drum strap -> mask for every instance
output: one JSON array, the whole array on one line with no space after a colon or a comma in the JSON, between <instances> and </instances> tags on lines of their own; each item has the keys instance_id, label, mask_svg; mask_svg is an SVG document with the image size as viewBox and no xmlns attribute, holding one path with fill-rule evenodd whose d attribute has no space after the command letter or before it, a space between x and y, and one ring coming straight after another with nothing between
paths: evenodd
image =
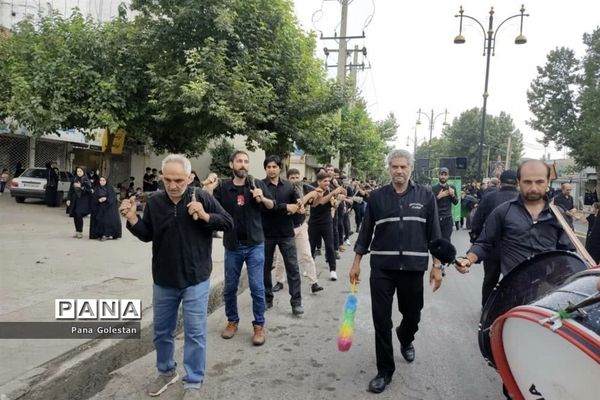
<instances>
[{"instance_id":1,"label":"drum strap","mask_svg":"<svg viewBox=\"0 0 600 400\"><path fill-rule=\"evenodd\" d=\"M578 239L575 234L566 221L563 215L554 203L554 201L549 202L549 207L552 212L559 222L579 254L581 256L589 263L588 269L596 265L595 261L588 252L584 245Z\"/></svg>"}]
</instances>

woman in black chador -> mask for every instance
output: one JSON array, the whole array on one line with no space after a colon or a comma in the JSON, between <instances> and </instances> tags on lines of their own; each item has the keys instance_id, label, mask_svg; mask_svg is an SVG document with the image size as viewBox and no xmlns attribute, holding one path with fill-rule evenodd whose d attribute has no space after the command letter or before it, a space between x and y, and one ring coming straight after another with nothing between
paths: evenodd
<instances>
[{"instance_id":1,"label":"woman in black chador","mask_svg":"<svg viewBox=\"0 0 600 400\"><path fill-rule=\"evenodd\" d=\"M114 190L105 177L100 177L92 198L92 211L90 223L90 239L98 239L102 241L112 239L116 239L121 237L122 229L121 221L118 209L118 204L115 191Z\"/></svg>"},{"instance_id":2,"label":"woman in black chador","mask_svg":"<svg viewBox=\"0 0 600 400\"><path fill-rule=\"evenodd\" d=\"M83 228L83 218L90 213L90 206L92 194L93 193L91 183L89 179L85 174L83 167L77 167L75 177L70 187L68 197L67 205L69 208L69 215L74 219L75 229L76 231L73 237L80 239L84 236L82 234Z\"/></svg>"},{"instance_id":3,"label":"woman in black chador","mask_svg":"<svg viewBox=\"0 0 600 400\"><path fill-rule=\"evenodd\" d=\"M59 180L58 174L52 166L52 162L48 162L45 164L46 170L46 176L47 182L45 190L45 202L48 207L56 207L60 205L60 204L57 198L57 192Z\"/></svg>"}]
</instances>

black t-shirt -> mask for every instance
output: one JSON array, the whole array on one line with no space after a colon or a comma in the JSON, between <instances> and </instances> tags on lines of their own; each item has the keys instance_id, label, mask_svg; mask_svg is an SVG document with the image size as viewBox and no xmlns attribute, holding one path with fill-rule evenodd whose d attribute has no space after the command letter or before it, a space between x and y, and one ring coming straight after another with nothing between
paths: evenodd
<instances>
[{"instance_id":1,"label":"black t-shirt","mask_svg":"<svg viewBox=\"0 0 600 400\"><path fill-rule=\"evenodd\" d=\"M153 186L151 182L154 178L154 175L150 173L146 174L144 174L143 181L143 191L152 191L152 186Z\"/></svg>"},{"instance_id":2,"label":"black t-shirt","mask_svg":"<svg viewBox=\"0 0 600 400\"><path fill-rule=\"evenodd\" d=\"M233 214L234 224L238 240L243 241L247 240L247 217L246 212L248 207L248 203L251 201L250 197L245 190L245 186L241 186L233 185L236 190L236 203Z\"/></svg>"},{"instance_id":3,"label":"black t-shirt","mask_svg":"<svg viewBox=\"0 0 600 400\"><path fill-rule=\"evenodd\" d=\"M310 211L309 224L332 224L331 207L331 202L327 201L325 204L316 206L312 205ZM327 195L328 193L323 194Z\"/></svg>"}]
</instances>

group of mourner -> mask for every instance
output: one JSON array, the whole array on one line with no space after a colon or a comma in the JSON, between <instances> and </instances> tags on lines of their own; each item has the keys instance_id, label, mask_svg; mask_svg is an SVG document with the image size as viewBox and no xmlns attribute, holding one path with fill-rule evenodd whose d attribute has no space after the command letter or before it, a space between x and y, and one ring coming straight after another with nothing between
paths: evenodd
<instances>
[{"instance_id":1,"label":"group of mourner","mask_svg":"<svg viewBox=\"0 0 600 400\"><path fill-rule=\"evenodd\" d=\"M154 338L158 376L147 389L150 396L157 396L179 379L174 356L176 316L182 302L185 338L183 362L185 373L183 380L185 399L201 398L199 390L205 376L206 329L209 282L212 266L211 254L214 231L223 231L225 281L223 294L227 324L220 336L228 340L237 333L240 322L237 304L237 293L242 267L246 263L252 306L252 343L257 346L265 344L265 310L273 305L273 285L271 274L275 259L282 259L289 291L291 310L294 315L303 315L299 264L303 266L314 294L323 289L317 281L313 257L323 241L331 280L336 280L336 252L333 227L337 203L361 194L369 201L356 223L361 227L354 248L355 256L349 274L350 282L359 282L361 275L361 260L364 255L370 254L370 289L376 349L377 374L368 384L368 391L381 393L391 381L395 370L392 335L392 303L396 293L402 321L395 331L403 358L409 363L415 359L414 341L423 308L424 274L429 270L429 280L434 292L442 285L442 263L430 254L430 242L443 237L450 239L453 225L450 209L460 196L448 182L448 170L441 168L438 183L432 187L412 181L413 159L408 151L394 150L386 157L391 183L366 193L359 187L352 191L331 183L335 179L331 171L321 170L312 185L303 181L298 170L287 170L287 180L281 178L282 163L278 156L269 156L264 160L265 178L261 180L249 176L250 159L245 151L237 151L229 158L233 179L220 180L213 173L204 181L202 189L191 186L191 163L182 155L168 155L161 166L164 189L148 196L142 217L138 215L135 196L121 202L120 211L127 221L127 229L142 241L152 243ZM469 251L455 263L458 272L467 273L473 264L483 261L485 267L484 300L500 277L532 255L556 249L573 249L563 229L550 209L545 196L549 186L550 170L543 161L530 160L522 163L516 171L505 171L500 178L501 187L482 202L473 222L473 231L477 234ZM76 195L89 189L85 179L80 177L73 189ZM110 202L110 194L94 193L94 197ZM310 218L305 222L305 209L309 205Z\"/></svg>"}]
</instances>

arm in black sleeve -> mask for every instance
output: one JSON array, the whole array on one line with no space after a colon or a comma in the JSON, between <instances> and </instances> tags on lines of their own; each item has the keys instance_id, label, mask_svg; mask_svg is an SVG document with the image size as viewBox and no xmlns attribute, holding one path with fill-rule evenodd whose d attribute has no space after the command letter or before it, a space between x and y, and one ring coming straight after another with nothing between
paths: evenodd
<instances>
[{"instance_id":1,"label":"arm in black sleeve","mask_svg":"<svg viewBox=\"0 0 600 400\"><path fill-rule=\"evenodd\" d=\"M359 255L363 255L368 253L370 245L372 240L375 224L375 220L372 209L374 202L372 202L367 204L364 217L361 225L359 235L354 247L354 252Z\"/></svg>"},{"instance_id":2,"label":"arm in black sleeve","mask_svg":"<svg viewBox=\"0 0 600 400\"><path fill-rule=\"evenodd\" d=\"M499 244L502 237L502 227L504 222L503 220L504 216L508 214L506 207L496 207L486 219L481 233L469 251L476 254L479 261L483 260ZM507 204L507 208L511 205Z\"/></svg>"},{"instance_id":3,"label":"arm in black sleeve","mask_svg":"<svg viewBox=\"0 0 600 400\"><path fill-rule=\"evenodd\" d=\"M428 242L441 237L441 229L439 223L439 216L437 206L437 202L434 194L431 191L429 194L429 204L427 210L426 227Z\"/></svg>"},{"instance_id":4,"label":"arm in black sleeve","mask_svg":"<svg viewBox=\"0 0 600 400\"><path fill-rule=\"evenodd\" d=\"M144 242L150 242L153 238L153 228L152 221L150 213L150 208L147 204L144 210L143 216L140 220L139 216L136 225L131 225L128 221L126 226L129 231L136 237Z\"/></svg>"},{"instance_id":5,"label":"arm in black sleeve","mask_svg":"<svg viewBox=\"0 0 600 400\"><path fill-rule=\"evenodd\" d=\"M196 194L202 203L205 210L210 216L209 222L205 222L202 220L198 220L198 223L205 224L208 229L223 231L228 231L232 229L233 225L233 219L215 198L207 192L200 189L196 189Z\"/></svg>"},{"instance_id":6,"label":"arm in black sleeve","mask_svg":"<svg viewBox=\"0 0 600 400\"><path fill-rule=\"evenodd\" d=\"M490 196L486 196L480 203L475 212L471 222L471 230L472 238L477 238L481 232L482 232L486 217L489 215L490 211L489 209L490 205Z\"/></svg>"}]
</instances>

